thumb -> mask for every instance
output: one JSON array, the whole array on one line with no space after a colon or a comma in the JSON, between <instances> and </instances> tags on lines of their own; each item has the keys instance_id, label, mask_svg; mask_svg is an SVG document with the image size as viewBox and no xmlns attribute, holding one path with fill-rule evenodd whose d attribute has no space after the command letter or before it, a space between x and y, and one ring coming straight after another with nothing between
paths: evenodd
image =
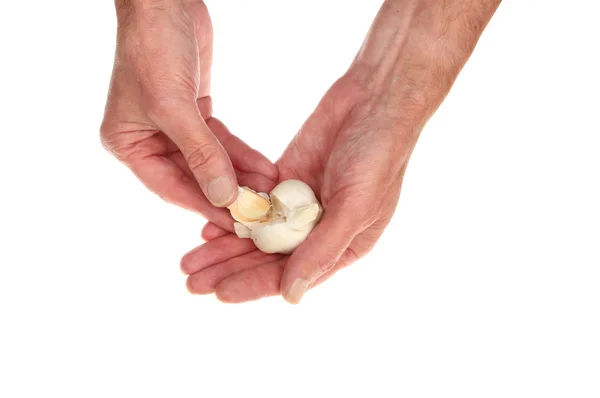
<instances>
[{"instance_id":1,"label":"thumb","mask_svg":"<svg viewBox=\"0 0 600 398\"><path fill-rule=\"evenodd\" d=\"M179 106L170 109L156 121L159 126L164 132L179 148L195 178L206 196L213 205L219 207L224 207L232 203L236 197L238 188L236 176L231 162L224 148L212 133L202 117L195 102Z\"/></svg>"},{"instance_id":2,"label":"thumb","mask_svg":"<svg viewBox=\"0 0 600 398\"><path fill-rule=\"evenodd\" d=\"M281 291L286 301L296 305L308 289L318 278L332 269L351 243L356 235L360 232L362 223L359 217L348 217L349 214L357 215L357 212L342 203L338 205L331 203L325 212L321 221L310 234L307 240L303 243L293 252L288 261L281 280Z\"/></svg>"}]
</instances>

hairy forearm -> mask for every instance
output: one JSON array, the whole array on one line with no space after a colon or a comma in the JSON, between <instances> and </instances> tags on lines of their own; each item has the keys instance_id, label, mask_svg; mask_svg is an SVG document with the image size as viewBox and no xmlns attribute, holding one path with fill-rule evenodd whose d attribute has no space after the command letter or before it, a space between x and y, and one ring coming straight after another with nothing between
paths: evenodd
<instances>
[{"instance_id":1,"label":"hairy forearm","mask_svg":"<svg viewBox=\"0 0 600 398\"><path fill-rule=\"evenodd\" d=\"M117 9L121 7L131 7L135 6L142 7L154 7L158 8L181 4L184 0L115 0L115 4Z\"/></svg>"},{"instance_id":2,"label":"hairy forearm","mask_svg":"<svg viewBox=\"0 0 600 398\"><path fill-rule=\"evenodd\" d=\"M454 81L471 54L481 34L502 0L386 0L376 18L354 63L354 68L360 70L370 91L386 92L386 100L390 106L403 113L402 117L409 119L414 123L423 124L439 106L450 89Z\"/></svg>"},{"instance_id":3,"label":"hairy forearm","mask_svg":"<svg viewBox=\"0 0 600 398\"><path fill-rule=\"evenodd\" d=\"M115 0L115 6L120 23L124 22L127 23L132 14L145 15L154 11L176 11L182 7L194 3L203 3L203 0Z\"/></svg>"}]
</instances>

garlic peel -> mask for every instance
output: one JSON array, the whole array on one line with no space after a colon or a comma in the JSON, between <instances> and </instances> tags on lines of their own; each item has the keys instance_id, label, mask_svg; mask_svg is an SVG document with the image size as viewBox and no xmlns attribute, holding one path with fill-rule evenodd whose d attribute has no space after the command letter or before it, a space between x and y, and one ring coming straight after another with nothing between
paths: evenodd
<instances>
[{"instance_id":1,"label":"garlic peel","mask_svg":"<svg viewBox=\"0 0 600 398\"><path fill-rule=\"evenodd\" d=\"M270 200L269 195L266 193L261 192L257 193L257 194L262 197L268 201Z\"/></svg>"}]
</instances>

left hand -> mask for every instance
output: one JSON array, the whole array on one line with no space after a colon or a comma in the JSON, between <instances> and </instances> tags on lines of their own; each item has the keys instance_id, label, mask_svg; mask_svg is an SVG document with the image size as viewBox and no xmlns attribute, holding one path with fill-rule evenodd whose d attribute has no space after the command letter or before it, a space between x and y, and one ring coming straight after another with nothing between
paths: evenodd
<instances>
[{"instance_id":1,"label":"left hand","mask_svg":"<svg viewBox=\"0 0 600 398\"><path fill-rule=\"evenodd\" d=\"M101 128L102 143L116 158L129 167L145 186L167 202L198 213L223 228L233 232L233 223L225 206L231 203L237 194L237 185L252 185L260 189L270 189L277 178L277 169L268 159L231 133L223 123L212 115L212 100L210 94L210 85L213 45L213 29L208 9L202 0L188 0L160 6L154 0L117 0L118 29L115 61L104 119Z\"/></svg>"},{"instance_id":2,"label":"left hand","mask_svg":"<svg viewBox=\"0 0 600 398\"><path fill-rule=\"evenodd\" d=\"M389 97L369 95L357 75L350 72L332 87L277 163L281 180L299 179L309 184L324 207L324 216L307 240L290 255L266 254L258 251L250 239L241 239L208 223L202 235L208 242L187 254L182 260L182 269L190 275L187 283L190 291L199 294L216 293L219 299L228 302L241 302L282 293L288 302L297 303L308 288L317 285L370 251L391 219L398 201L403 177L409 157L419 132L405 128L393 112Z\"/></svg>"}]
</instances>

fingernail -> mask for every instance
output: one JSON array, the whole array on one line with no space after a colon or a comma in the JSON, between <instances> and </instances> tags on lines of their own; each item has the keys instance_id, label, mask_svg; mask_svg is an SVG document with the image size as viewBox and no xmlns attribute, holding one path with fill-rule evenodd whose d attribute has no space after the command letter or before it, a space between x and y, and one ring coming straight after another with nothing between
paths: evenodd
<instances>
[{"instance_id":1,"label":"fingernail","mask_svg":"<svg viewBox=\"0 0 600 398\"><path fill-rule=\"evenodd\" d=\"M212 204L218 207L226 206L232 199L237 191L237 187L229 176L220 176L210 181L207 187L207 195Z\"/></svg>"},{"instance_id":2,"label":"fingernail","mask_svg":"<svg viewBox=\"0 0 600 398\"><path fill-rule=\"evenodd\" d=\"M310 282L303 279L297 278L293 283L290 288L285 295L285 300L291 304L298 304L310 286Z\"/></svg>"}]
</instances>

